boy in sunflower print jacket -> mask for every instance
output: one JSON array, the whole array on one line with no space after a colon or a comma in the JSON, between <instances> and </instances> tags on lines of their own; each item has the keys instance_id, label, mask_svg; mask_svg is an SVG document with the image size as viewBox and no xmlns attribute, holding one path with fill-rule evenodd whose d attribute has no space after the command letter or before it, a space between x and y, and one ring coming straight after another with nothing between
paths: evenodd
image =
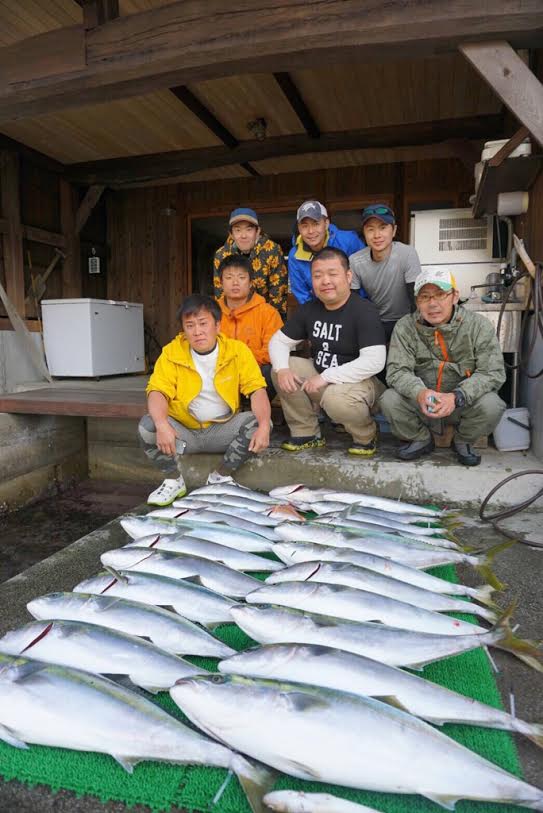
<instances>
[{"instance_id":1,"label":"boy in sunflower print jacket","mask_svg":"<svg viewBox=\"0 0 543 813\"><path fill-rule=\"evenodd\" d=\"M222 294L222 286L218 271L220 263L225 257L235 254L242 254L249 258L252 268L252 283L254 290L278 311L283 319L286 319L288 290L288 275L281 247L266 235L261 233L256 213L250 208L238 208L231 213L229 221L230 230L226 241L215 253L213 262L214 278L214 295L218 300Z\"/></svg>"}]
</instances>

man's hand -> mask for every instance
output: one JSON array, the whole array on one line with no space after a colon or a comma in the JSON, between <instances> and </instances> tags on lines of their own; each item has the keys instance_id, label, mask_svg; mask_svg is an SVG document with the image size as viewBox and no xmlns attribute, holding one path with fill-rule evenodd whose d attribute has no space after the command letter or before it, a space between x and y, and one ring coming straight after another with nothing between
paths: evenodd
<instances>
[{"instance_id":1,"label":"man's hand","mask_svg":"<svg viewBox=\"0 0 543 813\"><path fill-rule=\"evenodd\" d=\"M422 389L417 396L417 401L422 413L426 416L432 418L436 417L435 411L438 405L437 402L440 396L440 393L431 389ZM430 399L435 399L434 404Z\"/></svg>"},{"instance_id":2,"label":"man's hand","mask_svg":"<svg viewBox=\"0 0 543 813\"><path fill-rule=\"evenodd\" d=\"M277 381L279 390L285 393L294 393L299 389L303 383L303 379L293 373L288 367L277 372Z\"/></svg>"},{"instance_id":3,"label":"man's hand","mask_svg":"<svg viewBox=\"0 0 543 813\"><path fill-rule=\"evenodd\" d=\"M320 375L315 375L306 380L302 385L301 389L308 394L313 394L329 385L324 378Z\"/></svg>"},{"instance_id":4,"label":"man's hand","mask_svg":"<svg viewBox=\"0 0 543 813\"><path fill-rule=\"evenodd\" d=\"M440 418L444 418L450 415L455 410L455 398L454 393L439 393L438 397L438 401L434 406L434 412L432 413L433 417Z\"/></svg>"},{"instance_id":5,"label":"man's hand","mask_svg":"<svg viewBox=\"0 0 543 813\"><path fill-rule=\"evenodd\" d=\"M428 389L424 389L419 392L417 399L422 413L429 418L436 419L444 418L451 414L455 408L455 400L454 393L443 393ZM434 401L429 400L433 397Z\"/></svg>"},{"instance_id":6,"label":"man's hand","mask_svg":"<svg viewBox=\"0 0 543 813\"><path fill-rule=\"evenodd\" d=\"M167 422L156 425L156 441L158 449L164 454L172 456L176 454L176 440L177 436L173 427Z\"/></svg>"},{"instance_id":7,"label":"man's hand","mask_svg":"<svg viewBox=\"0 0 543 813\"><path fill-rule=\"evenodd\" d=\"M268 448L270 440L270 428L269 424L262 424L257 427L251 438L250 443L248 448L250 452L258 453Z\"/></svg>"}]
</instances>

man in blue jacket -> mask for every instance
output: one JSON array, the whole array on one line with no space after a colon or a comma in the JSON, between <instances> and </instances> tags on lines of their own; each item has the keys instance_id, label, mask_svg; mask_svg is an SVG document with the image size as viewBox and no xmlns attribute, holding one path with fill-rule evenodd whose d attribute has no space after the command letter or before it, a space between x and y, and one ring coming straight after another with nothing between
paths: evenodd
<instances>
[{"instance_id":1,"label":"man in blue jacket","mask_svg":"<svg viewBox=\"0 0 543 813\"><path fill-rule=\"evenodd\" d=\"M302 304L315 299L311 278L311 262L314 255L326 246L340 249L348 256L364 248L366 244L354 231L339 229L330 222L327 210L319 201L309 200L302 203L297 212L297 224L299 233L295 244L289 252L288 265L290 288L298 303ZM359 294L365 298L365 292L360 288Z\"/></svg>"}]
</instances>

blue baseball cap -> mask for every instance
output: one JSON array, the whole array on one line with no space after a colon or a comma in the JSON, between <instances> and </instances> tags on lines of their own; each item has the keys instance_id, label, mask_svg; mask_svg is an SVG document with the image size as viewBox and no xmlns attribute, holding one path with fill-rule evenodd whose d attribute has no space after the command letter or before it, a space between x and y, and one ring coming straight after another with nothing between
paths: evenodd
<instances>
[{"instance_id":1,"label":"blue baseball cap","mask_svg":"<svg viewBox=\"0 0 543 813\"><path fill-rule=\"evenodd\" d=\"M368 205L362 212L362 227L370 218L376 218L389 225L395 225L396 221L394 212L387 204L381 203Z\"/></svg>"},{"instance_id":2,"label":"blue baseball cap","mask_svg":"<svg viewBox=\"0 0 543 813\"><path fill-rule=\"evenodd\" d=\"M229 220L229 226L241 221L245 221L258 226L259 224L258 217L256 213L252 208L241 207L237 208L231 212Z\"/></svg>"}]
</instances>

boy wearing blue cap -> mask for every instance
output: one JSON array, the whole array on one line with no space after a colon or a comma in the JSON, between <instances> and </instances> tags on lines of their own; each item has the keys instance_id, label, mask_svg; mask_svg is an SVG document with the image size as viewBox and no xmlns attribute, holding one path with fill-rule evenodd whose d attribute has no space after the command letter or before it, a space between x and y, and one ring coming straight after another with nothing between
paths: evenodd
<instances>
[{"instance_id":1,"label":"boy wearing blue cap","mask_svg":"<svg viewBox=\"0 0 543 813\"><path fill-rule=\"evenodd\" d=\"M287 272L281 247L261 231L257 215L254 210L246 207L240 207L231 212L229 220L229 234L224 244L215 252L213 264L214 270L214 295L218 300L223 293L220 276L218 272L221 261L228 256L238 254L245 256L250 260L252 269L252 283L254 290L278 311L283 319L286 317L288 289Z\"/></svg>"},{"instance_id":2,"label":"boy wearing blue cap","mask_svg":"<svg viewBox=\"0 0 543 813\"><path fill-rule=\"evenodd\" d=\"M382 321L388 343L395 325L398 320L415 309L413 295L413 284L421 270L418 254L413 247L394 240L397 229L394 211L385 203L377 203L367 206L362 213L362 229L367 247L349 257L349 262L353 277L351 285L353 289L363 288L378 310Z\"/></svg>"}]
</instances>

